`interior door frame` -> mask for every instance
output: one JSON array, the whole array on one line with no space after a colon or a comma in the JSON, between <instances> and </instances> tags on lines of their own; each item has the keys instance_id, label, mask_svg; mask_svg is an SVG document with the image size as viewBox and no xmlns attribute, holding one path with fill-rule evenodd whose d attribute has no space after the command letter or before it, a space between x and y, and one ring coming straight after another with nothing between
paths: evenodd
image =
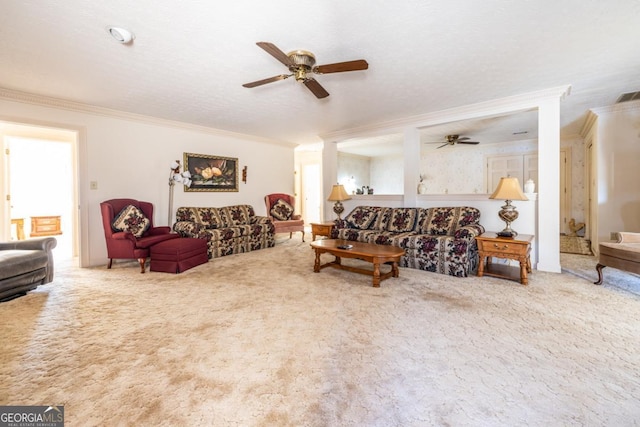
<instances>
[{"instance_id":1,"label":"interior door frame","mask_svg":"<svg viewBox=\"0 0 640 427\"><path fill-rule=\"evenodd\" d=\"M305 190L306 178L304 171L305 167L309 165L318 165L319 169L319 182L315 183L318 188L320 198L319 203L320 214L319 221L322 222L324 217L324 208L322 188L323 178L322 157L321 152L311 151L296 151L294 155L295 158L296 172L298 178L296 181L296 199L300 204L300 212L304 220L306 225L309 225L306 198Z\"/></svg>"},{"instance_id":2,"label":"interior door frame","mask_svg":"<svg viewBox=\"0 0 640 427\"><path fill-rule=\"evenodd\" d=\"M567 231L568 221L572 214L572 156L571 147L560 147L560 179L561 183L564 182L564 189L560 187L560 230L561 234Z\"/></svg>"},{"instance_id":3,"label":"interior door frame","mask_svg":"<svg viewBox=\"0 0 640 427\"><path fill-rule=\"evenodd\" d=\"M595 144L593 139L590 135L585 141L585 171L587 183L585 190L587 198L587 208L585 214L585 221L588 226L584 237L589 239L592 252L595 256L599 255L597 238L598 234L597 221L597 196L598 198L596 180L597 173L596 164L594 161L594 156Z\"/></svg>"},{"instance_id":4,"label":"interior door frame","mask_svg":"<svg viewBox=\"0 0 640 427\"><path fill-rule=\"evenodd\" d=\"M77 257L80 268L89 265L88 218L87 209L83 208L82 201L83 200L80 182L86 182L86 162L79 161L86 156L86 132L85 128L70 126L65 124L37 121L0 116L0 137L2 141L3 157L2 162L4 166L10 160L4 154L7 147L6 136L33 137L43 139L38 135L48 129L54 131L61 130L75 133L75 137L71 142L71 157L70 164L72 169L73 201L72 237L73 255ZM3 204L0 210L0 222L5 225L0 231L0 238L8 241L11 234L10 213L10 202L8 197L10 189L9 185L8 166L3 168L4 172L1 177L0 194ZM13 126L27 129L25 134L14 135L7 131ZM29 133L30 128L33 133Z\"/></svg>"}]
</instances>

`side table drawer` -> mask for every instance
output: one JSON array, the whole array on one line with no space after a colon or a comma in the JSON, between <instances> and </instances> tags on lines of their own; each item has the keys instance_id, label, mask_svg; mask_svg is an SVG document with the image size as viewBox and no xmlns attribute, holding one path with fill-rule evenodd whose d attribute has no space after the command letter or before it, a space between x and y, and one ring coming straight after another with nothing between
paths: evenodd
<instances>
[{"instance_id":1,"label":"side table drawer","mask_svg":"<svg viewBox=\"0 0 640 427\"><path fill-rule=\"evenodd\" d=\"M62 234L61 227L61 220L60 216L44 216L40 217L31 217L31 230L30 237L36 237L58 235Z\"/></svg>"},{"instance_id":2,"label":"side table drawer","mask_svg":"<svg viewBox=\"0 0 640 427\"><path fill-rule=\"evenodd\" d=\"M315 240L315 237L318 236L330 237L334 224L333 222L329 222L325 223L311 223L312 233L312 241Z\"/></svg>"},{"instance_id":3,"label":"side table drawer","mask_svg":"<svg viewBox=\"0 0 640 427\"><path fill-rule=\"evenodd\" d=\"M509 243L501 241L500 242L490 241L479 241L479 250L486 252L498 252L502 254L522 255L527 253L528 245L529 244Z\"/></svg>"}]
</instances>

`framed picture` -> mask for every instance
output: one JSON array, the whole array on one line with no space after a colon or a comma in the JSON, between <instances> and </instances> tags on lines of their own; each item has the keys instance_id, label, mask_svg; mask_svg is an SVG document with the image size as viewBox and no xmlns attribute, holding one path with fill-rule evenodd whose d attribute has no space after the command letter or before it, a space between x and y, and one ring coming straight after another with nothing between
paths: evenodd
<instances>
[{"instance_id":1,"label":"framed picture","mask_svg":"<svg viewBox=\"0 0 640 427\"><path fill-rule=\"evenodd\" d=\"M185 171L189 171L191 175L192 183L190 187L185 186L184 191L191 192L201 192L205 191L222 192L238 192L238 158L225 157L188 153L184 153L184 167Z\"/></svg>"}]
</instances>

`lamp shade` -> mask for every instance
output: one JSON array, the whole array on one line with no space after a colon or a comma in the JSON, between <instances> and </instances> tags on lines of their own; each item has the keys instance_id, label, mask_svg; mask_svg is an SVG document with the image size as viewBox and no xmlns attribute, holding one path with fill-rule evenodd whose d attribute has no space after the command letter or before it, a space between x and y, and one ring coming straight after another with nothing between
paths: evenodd
<instances>
[{"instance_id":1,"label":"lamp shade","mask_svg":"<svg viewBox=\"0 0 640 427\"><path fill-rule=\"evenodd\" d=\"M529 200L522 191L518 179L515 177L502 177L499 182L497 188L489 198L491 199L508 200Z\"/></svg>"},{"instance_id":2,"label":"lamp shade","mask_svg":"<svg viewBox=\"0 0 640 427\"><path fill-rule=\"evenodd\" d=\"M332 190L329 196L328 201L337 201L350 200L351 198L345 190L342 184L337 184L332 186Z\"/></svg>"}]
</instances>

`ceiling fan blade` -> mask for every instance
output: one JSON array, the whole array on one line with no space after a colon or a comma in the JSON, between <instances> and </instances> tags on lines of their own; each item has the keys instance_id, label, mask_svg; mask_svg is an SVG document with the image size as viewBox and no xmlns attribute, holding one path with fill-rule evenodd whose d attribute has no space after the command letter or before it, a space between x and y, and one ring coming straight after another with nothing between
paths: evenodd
<instances>
[{"instance_id":1,"label":"ceiling fan blade","mask_svg":"<svg viewBox=\"0 0 640 427\"><path fill-rule=\"evenodd\" d=\"M295 65L286 54L273 44L268 42L257 42L256 44L283 64L288 67Z\"/></svg>"},{"instance_id":2,"label":"ceiling fan blade","mask_svg":"<svg viewBox=\"0 0 640 427\"><path fill-rule=\"evenodd\" d=\"M463 141L471 139L468 137L458 137L460 138L455 138L456 141Z\"/></svg>"},{"instance_id":3,"label":"ceiling fan blade","mask_svg":"<svg viewBox=\"0 0 640 427\"><path fill-rule=\"evenodd\" d=\"M437 147L437 149L441 148L448 145L454 145L448 142L442 145Z\"/></svg>"},{"instance_id":4,"label":"ceiling fan blade","mask_svg":"<svg viewBox=\"0 0 640 427\"><path fill-rule=\"evenodd\" d=\"M458 140L457 143L463 144L467 144L476 145L480 143L479 141L464 141Z\"/></svg>"},{"instance_id":5,"label":"ceiling fan blade","mask_svg":"<svg viewBox=\"0 0 640 427\"><path fill-rule=\"evenodd\" d=\"M305 86L318 98L320 99L329 96L329 94L315 79L309 78L304 81Z\"/></svg>"},{"instance_id":6,"label":"ceiling fan blade","mask_svg":"<svg viewBox=\"0 0 640 427\"><path fill-rule=\"evenodd\" d=\"M251 88L285 79L293 75L292 74L288 75L286 75L282 74L284 75L280 75L261 80L243 84L242 86L247 88Z\"/></svg>"},{"instance_id":7,"label":"ceiling fan blade","mask_svg":"<svg viewBox=\"0 0 640 427\"><path fill-rule=\"evenodd\" d=\"M366 60L360 59L362 60L356 60L323 65L317 66L312 69L314 73L322 74L351 71L364 70L368 69L368 64Z\"/></svg>"}]
</instances>

